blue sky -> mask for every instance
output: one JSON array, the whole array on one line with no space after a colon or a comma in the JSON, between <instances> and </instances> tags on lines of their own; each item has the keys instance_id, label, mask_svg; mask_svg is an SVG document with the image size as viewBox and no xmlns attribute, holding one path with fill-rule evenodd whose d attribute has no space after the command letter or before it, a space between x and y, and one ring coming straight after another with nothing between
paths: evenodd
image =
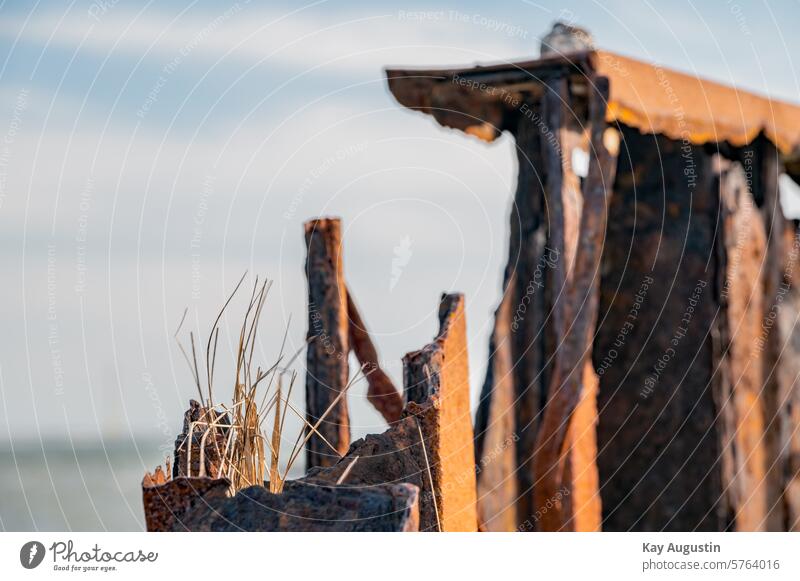
<instances>
[{"instance_id":1,"label":"blue sky","mask_svg":"<svg viewBox=\"0 0 800 581\"><path fill-rule=\"evenodd\" d=\"M262 360L272 362L290 314L290 344L300 345L305 332L302 220L322 214L342 215L346 227L345 274L392 376L400 383L400 357L433 337L439 292L457 290L467 294L473 393L482 381L491 314L498 301L506 248L506 223L516 172L511 140L507 136L490 146L436 126L430 118L402 110L387 93L381 69L387 65L443 65L537 57L540 38L559 17L590 28L599 46L788 100L798 100L800 2L527 2L372 3L120 2L0 2L0 274L2 281L0 360L0 441L48 437L79 440L147 435L168 444L194 388L171 336L186 306L191 326L205 333L222 301L245 269L276 279L265 316ZM381 419L363 402L363 386L351 396L356 434L382 429ZM399 251L409 257L398 279L391 269Z\"/></svg>"}]
</instances>

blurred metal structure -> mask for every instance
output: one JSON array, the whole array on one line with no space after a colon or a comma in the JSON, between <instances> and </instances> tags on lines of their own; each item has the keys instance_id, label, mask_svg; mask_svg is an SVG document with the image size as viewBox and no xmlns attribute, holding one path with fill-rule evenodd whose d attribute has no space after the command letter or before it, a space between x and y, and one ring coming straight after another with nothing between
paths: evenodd
<instances>
[{"instance_id":1,"label":"blurred metal structure","mask_svg":"<svg viewBox=\"0 0 800 581\"><path fill-rule=\"evenodd\" d=\"M475 428L479 520L485 530L796 530L800 525L797 361L800 349L796 292L790 284L798 261L797 224L784 219L779 202L778 177L785 172L798 182L800 167L800 108L610 52L592 49L558 53L559 44L538 60L433 70L387 69L388 88L402 106L431 116L440 124L490 142L506 131L515 137L519 169L517 189L510 215L509 253Z\"/></svg>"}]
</instances>

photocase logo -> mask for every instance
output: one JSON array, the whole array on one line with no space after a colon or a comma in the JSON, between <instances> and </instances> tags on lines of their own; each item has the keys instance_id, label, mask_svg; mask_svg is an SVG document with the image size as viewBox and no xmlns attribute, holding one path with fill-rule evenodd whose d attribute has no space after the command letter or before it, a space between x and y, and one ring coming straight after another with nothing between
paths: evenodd
<instances>
[{"instance_id":1,"label":"photocase logo","mask_svg":"<svg viewBox=\"0 0 800 581\"><path fill-rule=\"evenodd\" d=\"M404 268L409 262L413 253L411 249L412 243L410 236L406 235L400 241L393 249L394 256L391 263L391 277L389 287L390 293L395 288L402 274Z\"/></svg>"},{"instance_id":2,"label":"photocase logo","mask_svg":"<svg viewBox=\"0 0 800 581\"><path fill-rule=\"evenodd\" d=\"M33 569L40 565L45 556L45 548L43 544L37 541L30 541L23 545L20 551L20 561L23 567L27 569Z\"/></svg>"}]
</instances>

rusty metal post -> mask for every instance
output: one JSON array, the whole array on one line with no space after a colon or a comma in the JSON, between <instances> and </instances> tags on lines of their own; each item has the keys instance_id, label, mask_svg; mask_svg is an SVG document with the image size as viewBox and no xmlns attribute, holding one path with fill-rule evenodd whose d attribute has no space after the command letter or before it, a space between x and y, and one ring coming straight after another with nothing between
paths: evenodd
<instances>
[{"instance_id":1,"label":"rusty metal post","mask_svg":"<svg viewBox=\"0 0 800 581\"><path fill-rule=\"evenodd\" d=\"M349 376L348 361L349 348L347 306L347 294L343 275L342 258L342 244L340 220L335 218L323 218L305 222L305 238L307 249L306 274L308 282L308 336L306 383L306 416L309 423L314 426L324 414L324 419L317 430L320 434L312 434L306 445L306 469L318 466L332 466L346 453L350 443L349 417L346 396L336 401L338 395L346 388Z\"/></svg>"},{"instance_id":2,"label":"rusty metal post","mask_svg":"<svg viewBox=\"0 0 800 581\"><path fill-rule=\"evenodd\" d=\"M608 151L615 146L604 141L606 129L605 114L608 95L608 80L596 77L594 90L590 93L591 159L589 172L583 187L583 203L573 271L567 281L563 274L556 280L567 288L553 288L561 297L553 308L558 314L555 331L561 343L555 354L555 368L548 391L548 399L538 437L534 464L539 481L534 489L536 506L553 508L543 511L539 529L553 531L575 528L586 530L586 526L576 522L562 497L564 488L571 491L572 485L565 478L572 442L568 437L573 415L586 389L594 392L597 381L593 368L588 367L598 312L600 263L608 210L607 206L614 180L616 165L616 151ZM563 122L560 112L564 106L565 88L560 85L558 92L550 91L545 97L548 125L555 131ZM548 186L548 200L560 197L561 191L550 191ZM587 518L596 521L595 526L599 527L599 519ZM560 216L553 217L557 226Z\"/></svg>"}]
</instances>

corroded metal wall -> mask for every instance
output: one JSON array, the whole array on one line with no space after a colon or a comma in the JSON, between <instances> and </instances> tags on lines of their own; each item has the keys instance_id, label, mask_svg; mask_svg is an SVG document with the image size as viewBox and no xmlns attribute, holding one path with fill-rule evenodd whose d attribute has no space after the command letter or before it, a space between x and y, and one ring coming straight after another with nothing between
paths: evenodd
<instances>
[{"instance_id":1,"label":"corroded metal wall","mask_svg":"<svg viewBox=\"0 0 800 581\"><path fill-rule=\"evenodd\" d=\"M599 328L594 346L594 364L599 370L610 353L615 355L600 373L598 445L604 530L719 530L725 526L720 508L721 482L716 414L712 384L714 370L712 332L720 308L713 298L717 264L715 242L718 217L718 205L711 156L701 148L625 128L604 250ZM628 330L620 341L620 330Z\"/></svg>"}]
</instances>

